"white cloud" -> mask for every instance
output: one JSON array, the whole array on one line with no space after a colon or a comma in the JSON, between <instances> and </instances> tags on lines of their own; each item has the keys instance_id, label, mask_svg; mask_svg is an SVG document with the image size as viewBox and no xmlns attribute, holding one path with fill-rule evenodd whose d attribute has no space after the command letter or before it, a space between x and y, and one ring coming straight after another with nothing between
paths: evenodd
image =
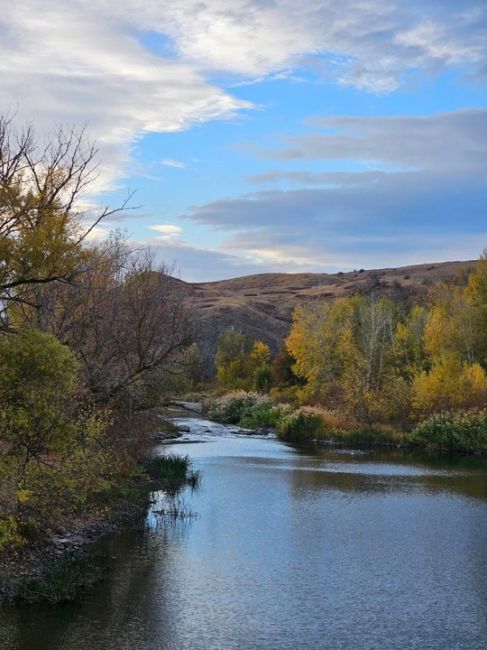
<instances>
[{"instance_id":1,"label":"white cloud","mask_svg":"<svg viewBox=\"0 0 487 650\"><path fill-rule=\"evenodd\" d=\"M482 74L482 63L487 59L486 8L484 0L462 0L461 4L424 0L401 3L391 0L308 0L302 4L292 0L124 0L115 3L111 0L43 0L41 12L37 0L16 0L0 13L0 95L4 111L18 107L19 120L34 120L41 132L61 123L87 124L91 136L99 143L103 160L98 189L113 185L128 166L131 145L145 133L178 131L209 120L226 119L251 105L208 81L210 70L234 74L235 82L291 75L294 68L315 61L336 81L376 92L389 92L398 87L405 72L414 68L439 69L453 65L469 65L472 73ZM145 44L146 32L167 42L169 55L157 56Z\"/></svg>"},{"instance_id":2,"label":"white cloud","mask_svg":"<svg viewBox=\"0 0 487 650\"><path fill-rule=\"evenodd\" d=\"M176 225L170 224L155 224L149 226L148 225L149 229L156 231L164 235L176 235L182 232L182 228Z\"/></svg>"},{"instance_id":3,"label":"white cloud","mask_svg":"<svg viewBox=\"0 0 487 650\"><path fill-rule=\"evenodd\" d=\"M143 133L178 131L212 119L227 119L250 104L230 95L207 81L193 64L180 60L155 56L140 44L138 37L143 25L139 19L137 8L133 2L119 3L126 13L118 17L113 10L113 3L51 0L44 0L41 12L36 0L21 0L10 4L8 9L0 14L0 94L4 111L17 109L18 121L33 120L38 130L45 133L56 124L87 125L89 135L97 141L103 161L98 190L113 185L125 170L130 157L130 147Z\"/></svg>"},{"instance_id":4,"label":"white cloud","mask_svg":"<svg viewBox=\"0 0 487 650\"><path fill-rule=\"evenodd\" d=\"M171 168L182 169L186 167L186 164L180 161L175 160L171 159L164 159L160 161L161 166L162 165Z\"/></svg>"},{"instance_id":5,"label":"white cloud","mask_svg":"<svg viewBox=\"0 0 487 650\"><path fill-rule=\"evenodd\" d=\"M317 118L313 122L326 130L309 136L288 138L289 147L260 151L261 155L286 162L286 169L275 169L250 178L254 182L273 185L282 182L302 187L285 190L273 188L230 199L219 200L194 208L186 216L189 220L228 234L221 247L228 253L253 257L262 262L271 261L325 270L347 266L378 267L462 257L475 258L487 243L485 224L487 200L485 173L487 162L487 143L484 137L487 127L487 110L452 112L425 117ZM288 161L309 159L327 161L328 166L336 166L336 160L351 162L362 170L364 161L373 161L377 168L366 171L339 171L313 172L288 170Z\"/></svg>"}]
</instances>

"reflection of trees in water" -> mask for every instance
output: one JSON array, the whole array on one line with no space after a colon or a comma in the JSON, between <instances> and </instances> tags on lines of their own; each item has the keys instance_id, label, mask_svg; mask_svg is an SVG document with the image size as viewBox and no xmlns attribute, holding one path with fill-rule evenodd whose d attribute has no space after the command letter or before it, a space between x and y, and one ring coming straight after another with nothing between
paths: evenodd
<instances>
[{"instance_id":1,"label":"reflection of trees in water","mask_svg":"<svg viewBox=\"0 0 487 650\"><path fill-rule=\"evenodd\" d=\"M32 605L9 609L2 617L0 628L0 643L2 650L64 650L132 650L147 645L163 649L175 647L172 640L176 631L177 620L173 601L175 586L174 574L178 553L191 525L192 518L157 518L155 514L151 524L144 528L125 531L100 544L106 554L107 580L86 591L75 603L61 604L54 606Z\"/></svg>"},{"instance_id":2,"label":"reflection of trees in water","mask_svg":"<svg viewBox=\"0 0 487 650\"><path fill-rule=\"evenodd\" d=\"M406 492L452 493L479 499L487 499L487 463L485 459L446 456L431 457L401 450L390 452L381 452L353 457L340 451L336 453L323 453L322 449L320 455L295 457L293 465L289 469L295 498L307 498L309 491L334 490L359 494ZM400 466L424 471L424 473L401 475ZM367 466L370 462L379 468L372 473L367 473ZM390 466L380 474L380 462ZM390 465L398 467L398 473L391 472ZM328 472L325 463L329 464ZM359 471L362 465L363 472Z\"/></svg>"}]
</instances>

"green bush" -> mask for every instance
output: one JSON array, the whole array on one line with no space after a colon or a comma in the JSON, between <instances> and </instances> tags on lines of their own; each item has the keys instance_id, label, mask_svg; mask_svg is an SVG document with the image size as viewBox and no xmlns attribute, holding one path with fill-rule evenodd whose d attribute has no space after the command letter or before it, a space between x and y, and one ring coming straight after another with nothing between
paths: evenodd
<instances>
[{"instance_id":1,"label":"green bush","mask_svg":"<svg viewBox=\"0 0 487 650\"><path fill-rule=\"evenodd\" d=\"M487 453L487 410L471 412L462 411L454 413L446 412L431 417L420 423L413 433L413 441L425 446L438 449L462 451L472 453Z\"/></svg>"},{"instance_id":2,"label":"green bush","mask_svg":"<svg viewBox=\"0 0 487 650\"><path fill-rule=\"evenodd\" d=\"M276 428L282 418L289 414L292 410L292 406L285 404L275 404L269 399L263 399L258 402L244 411L240 419L239 423L242 427L254 429L261 428Z\"/></svg>"},{"instance_id":3,"label":"green bush","mask_svg":"<svg viewBox=\"0 0 487 650\"><path fill-rule=\"evenodd\" d=\"M257 391L262 392L268 393L270 391L272 384L272 373L271 369L267 364L263 364L257 368L254 372L253 378L254 382L254 387Z\"/></svg>"},{"instance_id":4,"label":"green bush","mask_svg":"<svg viewBox=\"0 0 487 650\"><path fill-rule=\"evenodd\" d=\"M268 398L255 392L249 392L242 390L237 390L226 394L214 401L210 406L208 412L209 417L214 420L223 424L236 424L240 422L242 415L257 404Z\"/></svg>"},{"instance_id":5,"label":"green bush","mask_svg":"<svg viewBox=\"0 0 487 650\"><path fill-rule=\"evenodd\" d=\"M16 454L24 459L36 459L42 454L59 448L72 438L74 433L70 416L72 399L77 387L77 376L79 365L73 353L53 336L39 331L27 330L14 334L0 334L0 392L2 403L0 413L0 439L9 445L11 454Z\"/></svg>"},{"instance_id":6,"label":"green bush","mask_svg":"<svg viewBox=\"0 0 487 650\"><path fill-rule=\"evenodd\" d=\"M285 440L296 441L313 439L322 433L324 424L319 410L314 408L305 406L300 408L285 415L281 418L277 425L277 431L279 436Z\"/></svg>"},{"instance_id":7,"label":"green bush","mask_svg":"<svg viewBox=\"0 0 487 650\"><path fill-rule=\"evenodd\" d=\"M0 518L0 551L9 546L17 546L24 542L20 534L19 536L17 521L13 515L8 515Z\"/></svg>"}]
</instances>

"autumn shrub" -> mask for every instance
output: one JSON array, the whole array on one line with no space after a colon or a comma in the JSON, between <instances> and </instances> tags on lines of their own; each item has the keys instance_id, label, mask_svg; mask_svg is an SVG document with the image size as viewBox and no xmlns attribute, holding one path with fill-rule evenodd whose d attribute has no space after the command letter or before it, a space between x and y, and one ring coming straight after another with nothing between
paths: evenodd
<instances>
[{"instance_id":1,"label":"autumn shrub","mask_svg":"<svg viewBox=\"0 0 487 650\"><path fill-rule=\"evenodd\" d=\"M265 402L268 398L255 392L241 390L237 390L225 394L211 403L208 410L208 414L211 419L224 424L237 424L246 410L248 410L256 404Z\"/></svg>"},{"instance_id":2,"label":"autumn shrub","mask_svg":"<svg viewBox=\"0 0 487 650\"><path fill-rule=\"evenodd\" d=\"M307 440L315 438L323 431L323 421L320 410L312 407L304 406L285 415L280 420L277 425L277 431L280 438L287 440L294 441Z\"/></svg>"},{"instance_id":3,"label":"autumn shrub","mask_svg":"<svg viewBox=\"0 0 487 650\"><path fill-rule=\"evenodd\" d=\"M282 402L297 406L300 401L300 397L299 393L301 389L301 385L292 385L290 386L275 386L271 389L269 394L272 399L277 402Z\"/></svg>"},{"instance_id":4,"label":"autumn shrub","mask_svg":"<svg viewBox=\"0 0 487 650\"><path fill-rule=\"evenodd\" d=\"M242 427L254 429L265 428L275 429L281 420L292 412L292 407L287 404L274 403L269 399L261 399L252 406L244 410L240 419L239 423Z\"/></svg>"},{"instance_id":5,"label":"autumn shrub","mask_svg":"<svg viewBox=\"0 0 487 650\"><path fill-rule=\"evenodd\" d=\"M465 408L482 406L487 403L487 374L479 364L463 364L457 355L449 355L436 365L428 372L423 372L416 376L413 383L414 398L413 403L416 411L420 413L425 414L457 408Z\"/></svg>"},{"instance_id":6,"label":"autumn shrub","mask_svg":"<svg viewBox=\"0 0 487 650\"><path fill-rule=\"evenodd\" d=\"M17 520L14 515L8 514L0 518L0 551L9 546L17 546L21 544L23 540L19 532Z\"/></svg>"},{"instance_id":7,"label":"autumn shrub","mask_svg":"<svg viewBox=\"0 0 487 650\"><path fill-rule=\"evenodd\" d=\"M471 453L487 453L487 409L477 411L469 411L445 412L430 417L419 424L413 432L413 440L422 445L436 449L461 451Z\"/></svg>"}]
</instances>

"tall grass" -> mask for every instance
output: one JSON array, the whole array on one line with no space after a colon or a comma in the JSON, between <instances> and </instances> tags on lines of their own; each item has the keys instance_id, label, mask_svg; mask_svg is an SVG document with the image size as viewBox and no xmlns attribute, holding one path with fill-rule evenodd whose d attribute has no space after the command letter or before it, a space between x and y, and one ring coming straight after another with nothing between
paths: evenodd
<instances>
[{"instance_id":1,"label":"tall grass","mask_svg":"<svg viewBox=\"0 0 487 650\"><path fill-rule=\"evenodd\" d=\"M166 454L161 456L154 456L147 461L146 470L152 480L156 483L158 488L174 494L187 486L194 490L198 487L200 480L200 473L191 469L191 462L187 456L182 456L175 454Z\"/></svg>"},{"instance_id":2,"label":"tall grass","mask_svg":"<svg viewBox=\"0 0 487 650\"><path fill-rule=\"evenodd\" d=\"M101 570L99 563L95 561L94 557L76 557L71 555L56 559L48 564L43 573L33 578L26 580L20 587L18 595L20 599L30 602L43 602L52 604L60 602L73 600L80 588L94 581L99 577Z\"/></svg>"},{"instance_id":3,"label":"tall grass","mask_svg":"<svg viewBox=\"0 0 487 650\"><path fill-rule=\"evenodd\" d=\"M471 412L461 411L453 413L446 412L431 417L420 423L413 433L413 438L415 442L423 446L435 449L457 451L480 454L487 454L487 410L480 410Z\"/></svg>"}]
</instances>

